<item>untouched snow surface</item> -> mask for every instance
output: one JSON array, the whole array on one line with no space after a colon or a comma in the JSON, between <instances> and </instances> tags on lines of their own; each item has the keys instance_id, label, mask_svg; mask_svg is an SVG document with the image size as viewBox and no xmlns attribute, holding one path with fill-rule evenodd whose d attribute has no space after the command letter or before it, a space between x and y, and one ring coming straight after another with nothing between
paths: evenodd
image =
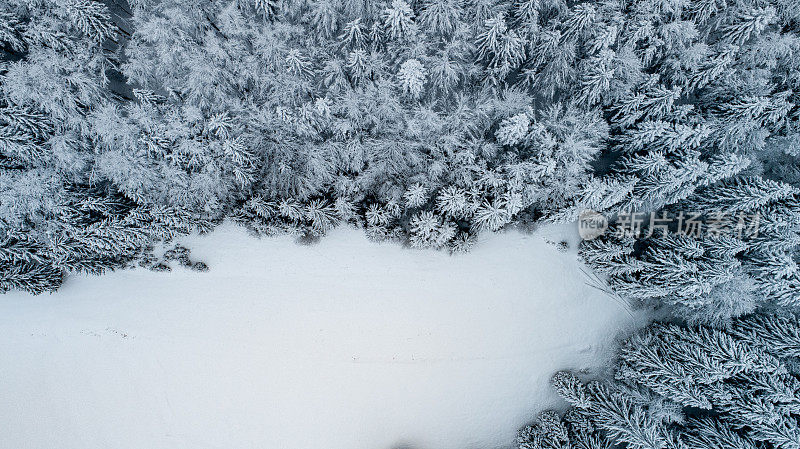
<instances>
[{"instance_id":1,"label":"untouched snow surface","mask_svg":"<svg viewBox=\"0 0 800 449\"><path fill-rule=\"evenodd\" d=\"M207 262L212 271L200 274L177 267L169 274L142 270L115 272L101 277L72 277L57 294L35 297L17 292L0 297L0 448L261 449L467 449L513 445L516 430L545 408L561 405L547 384L555 370L594 368L606 362L614 335L639 321L615 301L587 285L573 250L561 254L542 237L558 240L569 231L554 229L529 236L515 232L485 237L470 254L456 256L369 242L359 230L341 228L313 246L298 246L289 238L256 239L227 223L208 236L183 239L195 259Z\"/></svg>"}]
</instances>

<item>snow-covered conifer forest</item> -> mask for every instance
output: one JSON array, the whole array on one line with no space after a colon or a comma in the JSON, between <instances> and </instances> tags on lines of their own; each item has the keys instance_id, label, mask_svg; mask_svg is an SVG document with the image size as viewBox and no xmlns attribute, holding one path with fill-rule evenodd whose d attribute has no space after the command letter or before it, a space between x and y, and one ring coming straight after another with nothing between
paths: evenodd
<instances>
[{"instance_id":1,"label":"snow-covered conifer forest","mask_svg":"<svg viewBox=\"0 0 800 449\"><path fill-rule=\"evenodd\" d=\"M236 224L267 240L290 237L308 245L288 251L351 266L317 246L334 237L388 243L387 267L413 253L429 259L447 256L454 271L519 247L538 252L539 263L508 256L509 272L530 269L529 278L548 286L549 302L571 310L585 300L587 316L602 307L632 316L594 315L607 338L620 337L601 363L562 358L535 375L567 401L536 404L509 413L510 419L526 418L517 440L520 449L800 449L800 49L800 0L787 0L0 0L0 292L0 310L15 311L31 302L39 315L67 309L81 292L70 288L111 279L127 291L137 286L121 272L196 285L219 268L213 259L193 259L188 248ZM488 275L465 304L513 291L501 274ZM0 369L5 416L25 408L3 382L34 374ZM0 338L4 364L34 369L27 357ZM549 229L558 234L553 251L519 243L520 234L542 240ZM3 328L24 322L41 323L31 311L5 318ZM129 447L88 438L64 447ZM572 236L589 224L587 212L601 223L597 235ZM510 274L535 302L543 289ZM231 447L265 447L256 436L242 444L231 427ZM593 347L600 333L586 332L587 338L568 347ZM524 343L539 323L515 328ZM204 441L186 439L172 447L206 447ZM580 332L581 322L572 320L562 333ZM25 447L24 441L4 442L0 431L0 447ZM210 303L206 307L238 308L237 302ZM481 268L472 268L470 280L481 283ZM269 286L264 284L261 300L269 304ZM44 418L37 432L52 433ZM564 275L538 273L554 266Z\"/></svg>"}]
</instances>

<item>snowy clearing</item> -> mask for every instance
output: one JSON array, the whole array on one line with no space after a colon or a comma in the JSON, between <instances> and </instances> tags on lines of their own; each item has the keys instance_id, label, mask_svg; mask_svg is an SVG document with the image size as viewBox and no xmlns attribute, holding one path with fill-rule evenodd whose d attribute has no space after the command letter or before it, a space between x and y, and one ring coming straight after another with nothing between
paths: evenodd
<instances>
[{"instance_id":1,"label":"snowy clearing","mask_svg":"<svg viewBox=\"0 0 800 449\"><path fill-rule=\"evenodd\" d=\"M200 274L175 266L173 272L125 271L92 278L71 277L57 294L35 297L17 292L0 297L0 419L3 423L0 448L194 448L383 449L395 448L458 449L501 447L513 443L517 429L544 408L560 405L547 383L551 374L560 368L589 369L603 365L616 333L640 321L609 297L586 285L573 249L561 254L541 236L557 241L572 230L549 229L530 236L515 232L484 237L470 254L454 256L368 241L359 230L341 228L313 246L298 246L289 238L256 239L227 223L208 236L185 238L194 259L207 262L212 271Z\"/></svg>"}]
</instances>

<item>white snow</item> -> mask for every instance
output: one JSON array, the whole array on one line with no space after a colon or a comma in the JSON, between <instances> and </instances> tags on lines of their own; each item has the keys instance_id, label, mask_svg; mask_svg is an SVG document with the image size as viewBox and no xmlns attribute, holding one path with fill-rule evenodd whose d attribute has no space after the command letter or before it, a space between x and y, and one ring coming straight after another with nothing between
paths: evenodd
<instances>
[{"instance_id":1,"label":"white snow","mask_svg":"<svg viewBox=\"0 0 800 449\"><path fill-rule=\"evenodd\" d=\"M450 449L491 448L513 444L516 430L546 408L561 405L548 385L549 376L558 369L596 368L606 363L614 335L640 321L615 301L587 285L573 250L562 254L542 237L558 241L567 230L553 229L529 236L516 232L486 236L470 254L454 256L368 241L359 230L339 228L313 246L299 246L289 238L256 239L227 223L208 236L185 238L194 259L207 261L212 271L201 274L179 268L168 274L135 269L95 277L72 277L57 294L35 297L17 292L0 297L0 448L229 449L386 449L395 448Z\"/></svg>"}]
</instances>

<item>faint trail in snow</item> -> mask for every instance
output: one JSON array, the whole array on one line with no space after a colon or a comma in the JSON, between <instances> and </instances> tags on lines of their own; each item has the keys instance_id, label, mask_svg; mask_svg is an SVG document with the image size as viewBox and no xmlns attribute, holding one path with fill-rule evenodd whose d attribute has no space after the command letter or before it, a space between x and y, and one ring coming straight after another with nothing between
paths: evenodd
<instances>
[{"instance_id":1,"label":"faint trail in snow","mask_svg":"<svg viewBox=\"0 0 800 449\"><path fill-rule=\"evenodd\" d=\"M587 279L586 284L587 285L604 293L618 304L625 311L626 311L631 318L635 318L633 311L629 304L618 294L612 290L610 286L595 273L589 270L582 268L579 269Z\"/></svg>"},{"instance_id":2,"label":"faint trail in snow","mask_svg":"<svg viewBox=\"0 0 800 449\"><path fill-rule=\"evenodd\" d=\"M569 349L577 348L580 345L570 344L565 344L559 346L548 348L544 350L535 351L496 356L453 357L416 357L396 359L397 358L361 357L353 356L353 360L349 363L364 364L428 364L439 363L462 362L496 361L526 358ZM586 353L591 351L597 349L594 345L588 345L575 350L580 353Z\"/></svg>"},{"instance_id":3,"label":"faint trail in snow","mask_svg":"<svg viewBox=\"0 0 800 449\"><path fill-rule=\"evenodd\" d=\"M334 357L292 354L291 359L298 361L305 361L336 364L341 363L390 365L395 364L402 365L450 363L490 362L520 359L530 359L563 351L584 354L602 351L603 347L594 344L586 345L571 343L567 343L533 351L523 351L502 355L454 356L445 356L437 357L425 356L419 357L412 355L386 357L374 356L351 356L349 361L346 356ZM240 349L246 349L252 353L257 353L259 348L263 347L260 343L237 341L236 346ZM191 342L194 338L175 338L165 337L174 342L178 341L185 342ZM163 342L165 335L157 338ZM149 340L146 336L142 340ZM157 361L161 366L161 360Z\"/></svg>"}]
</instances>

